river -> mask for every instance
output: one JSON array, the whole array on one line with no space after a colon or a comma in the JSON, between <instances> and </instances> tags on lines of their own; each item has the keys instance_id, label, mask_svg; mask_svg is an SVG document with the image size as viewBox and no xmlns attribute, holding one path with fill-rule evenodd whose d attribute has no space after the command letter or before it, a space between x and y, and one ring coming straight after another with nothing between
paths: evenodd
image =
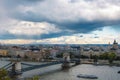
<instances>
[{"instance_id":1,"label":"river","mask_svg":"<svg viewBox=\"0 0 120 80\"><path fill-rule=\"evenodd\" d=\"M88 79L78 78L77 75L79 74L83 74L94 75L98 76L98 79L96 80L119 80L120 78L120 74L116 73L120 70L120 67L112 66L108 66L106 65L102 66L98 66L87 64L82 64L77 66L76 66L69 68L71 69L65 70L61 70L61 65L56 65L43 68L33 70L29 71L26 72L21 75L21 77L32 77L34 75L40 75L40 80L88 80L90 79ZM7 62L0 61L0 67L4 65L1 65L7 63ZM91 78L90 80L93 80Z\"/></svg>"},{"instance_id":2,"label":"river","mask_svg":"<svg viewBox=\"0 0 120 80\"><path fill-rule=\"evenodd\" d=\"M97 66L86 64L81 64L83 65L79 65L71 68L69 70L63 71L54 72L49 74L50 73L43 75L41 75L41 80L90 80L88 79L84 79L76 77L78 74L83 74L94 75L98 76L98 79L96 80L119 80L120 78L120 74L116 73L120 70L120 67L110 66Z\"/></svg>"}]
</instances>

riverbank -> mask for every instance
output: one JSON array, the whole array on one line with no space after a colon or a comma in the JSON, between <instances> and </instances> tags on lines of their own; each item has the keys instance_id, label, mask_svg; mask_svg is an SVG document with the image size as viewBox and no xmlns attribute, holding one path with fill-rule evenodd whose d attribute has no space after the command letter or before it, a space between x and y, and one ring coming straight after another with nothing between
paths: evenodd
<instances>
[{"instance_id":1,"label":"riverbank","mask_svg":"<svg viewBox=\"0 0 120 80\"><path fill-rule=\"evenodd\" d=\"M120 67L120 61L119 60L117 61L112 61L114 62L110 64L108 60L99 60L95 63L93 59L81 59L81 64L90 64L101 65L105 65L116 66Z\"/></svg>"},{"instance_id":2,"label":"riverbank","mask_svg":"<svg viewBox=\"0 0 120 80\"><path fill-rule=\"evenodd\" d=\"M15 61L13 60L18 61L16 60L23 62L33 62L34 63L35 62L40 63L38 62L45 63L43 62L47 63L45 62L57 61L55 60L48 60L40 61L30 60L18 59L14 58L16 59L11 58L13 59L9 58L0 58L0 61ZM108 60L98 60L97 63L97 65L109 65L116 66L120 66L120 60L114 60L112 64L110 64ZM92 59L80 59L82 65L83 64L95 64L94 60Z\"/></svg>"}]
</instances>

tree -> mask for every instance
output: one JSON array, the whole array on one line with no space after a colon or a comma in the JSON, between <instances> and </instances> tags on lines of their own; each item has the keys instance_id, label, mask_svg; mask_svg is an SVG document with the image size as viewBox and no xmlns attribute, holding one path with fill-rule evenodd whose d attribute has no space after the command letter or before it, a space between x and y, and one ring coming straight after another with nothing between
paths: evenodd
<instances>
[{"instance_id":1,"label":"tree","mask_svg":"<svg viewBox=\"0 0 120 80\"><path fill-rule=\"evenodd\" d=\"M0 69L0 80L11 80L8 75L7 71L4 69Z\"/></svg>"},{"instance_id":2,"label":"tree","mask_svg":"<svg viewBox=\"0 0 120 80\"><path fill-rule=\"evenodd\" d=\"M39 80L40 77L39 76L35 76L34 75L33 80Z\"/></svg>"},{"instance_id":3,"label":"tree","mask_svg":"<svg viewBox=\"0 0 120 80\"><path fill-rule=\"evenodd\" d=\"M24 79L27 80L40 80L40 77L38 76L34 76L31 78Z\"/></svg>"},{"instance_id":4,"label":"tree","mask_svg":"<svg viewBox=\"0 0 120 80\"><path fill-rule=\"evenodd\" d=\"M99 57L101 59L107 60L108 58L108 54L110 54L106 52L106 53L101 54Z\"/></svg>"},{"instance_id":5,"label":"tree","mask_svg":"<svg viewBox=\"0 0 120 80\"><path fill-rule=\"evenodd\" d=\"M114 53L109 53L108 55L108 59L110 64L114 62L112 61L115 60L116 56L116 54Z\"/></svg>"}]
</instances>

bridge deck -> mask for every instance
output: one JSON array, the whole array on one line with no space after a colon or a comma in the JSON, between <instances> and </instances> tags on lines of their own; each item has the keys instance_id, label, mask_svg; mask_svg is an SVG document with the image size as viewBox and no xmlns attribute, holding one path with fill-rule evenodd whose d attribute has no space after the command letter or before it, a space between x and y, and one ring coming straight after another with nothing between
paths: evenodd
<instances>
[{"instance_id":1,"label":"bridge deck","mask_svg":"<svg viewBox=\"0 0 120 80\"><path fill-rule=\"evenodd\" d=\"M51 62L49 63L38 65L31 66L27 68L23 68L22 71L23 72L25 72L31 70L40 68L50 66L58 64L61 64L63 62Z\"/></svg>"},{"instance_id":2,"label":"bridge deck","mask_svg":"<svg viewBox=\"0 0 120 80\"><path fill-rule=\"evenodd\" d=\"M59 64L61 64L65 62L66 61L60 60L62 61L55 61L42 64L37 64L39 65L32 64L21 62L21 65L25 65L29 67L24 68L23 67L21 71L24 72L31 70L40 68L54 65ZM11 62L9 63L3 67L3 68L7 69L11 67L12 67L13 64L16 64ZM78 62L81 60L79 59L73 59L69 61L71 62L69 63L73 63Z\"/></svg>"}]
</instances>

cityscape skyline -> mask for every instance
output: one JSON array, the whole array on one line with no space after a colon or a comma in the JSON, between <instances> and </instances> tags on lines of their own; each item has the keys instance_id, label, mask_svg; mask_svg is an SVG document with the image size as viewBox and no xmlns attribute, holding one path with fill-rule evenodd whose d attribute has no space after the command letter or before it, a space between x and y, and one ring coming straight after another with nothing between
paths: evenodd
<instances>
[{"instance_id":1,"label":"cityscape skyline","mask_svg":"<svg viewBox=\"0 0 120 80\"><path fill-rule=\"evenodd\" d=\"M119 44L120 42L120 31L119 33L120 27L120 1L118 0L0 0L0 43L5 44L37 44L35 43L42 44L105 44L112 43L115 39Z\"/></svg>"}]
</instances>

